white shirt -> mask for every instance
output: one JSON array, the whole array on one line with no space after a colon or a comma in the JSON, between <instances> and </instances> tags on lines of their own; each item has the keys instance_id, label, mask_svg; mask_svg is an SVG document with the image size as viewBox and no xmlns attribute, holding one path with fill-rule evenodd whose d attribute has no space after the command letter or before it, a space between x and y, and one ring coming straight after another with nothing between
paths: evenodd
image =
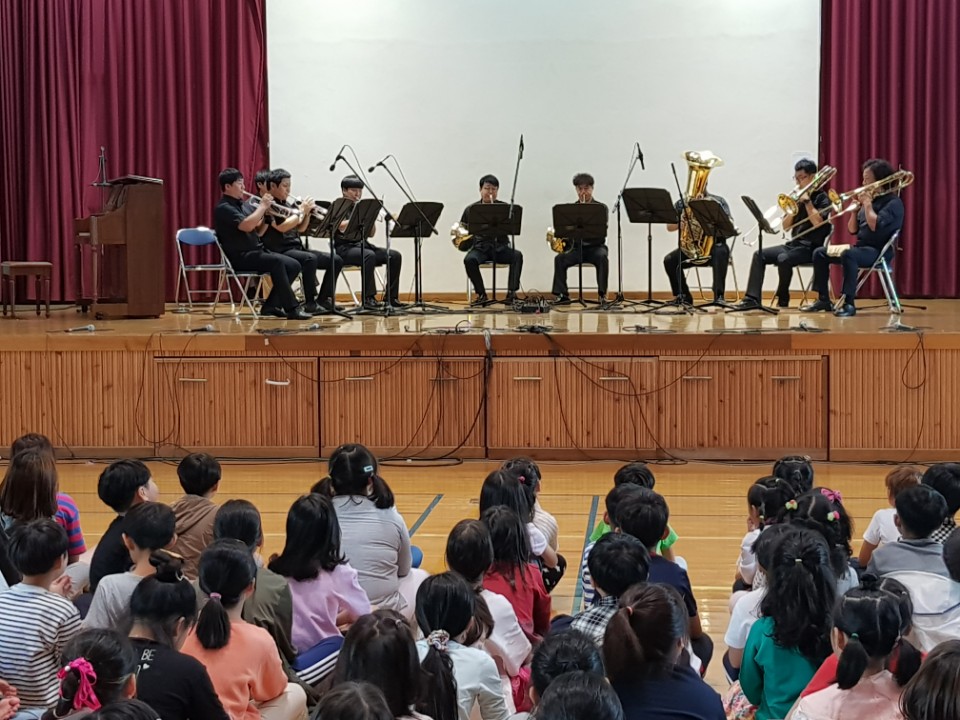
<instances>
[{"instance_id":1,"label":"white shirt","mask_svg":"<svg viewBox=\"0 0 960 720\"><path fill-rule=\"evenodd\" d=\"M753 625L759 617L761 601L765 593L765 588L759 588L748 592L738 599L731 614L727 630L723 640L729 648L740 650L744 648L751 629Z\"/></svg>"},{"instance_id":2,"label":"white shirt","mask_svg":"<svg viewBox=\"0 0 960 720\"><path fill-rule=\"evenodd\" d=\"M761 532L759 528L745 534L741 542L741 551L737 564L740 576L747 585L752 585L757 568L756 558L752 549L754 544L759 537Z\"/></svg>"},{"instance_id":3,"label":"white shirt","mask_svg":"<svg viewBox=\"0 0 960 720\"><path fill-rule=\"evenodd\" d=\"M899 540L901 536L894 519L896 514L895 508L884 508L875 512L863 536L864 541L868 542L876 546L895 542Z\"/></svg>"},{"instance_id":4,"label":"white shirt","mask_svg":"<svg viewBox=\"0 0 960 720\"><path fill-rule=\"evenodd\" d=\"M540 529L546 538L548 544L554 551L558 551L559 529L558 524L554 516L542 508L538 498L534 506L533 524Z\"/></svg>"},{"instance_id":5,"label":"white shirt","mask_svg":"<svg viewBox=\"0 0 960 720\"><path fill-rule=\"evenodd\" d=\"M521 628L512 605L508 599L497 593L484 589L480 594L486 602L494 623L494 628L490 636L483 644L482 649L489 653L509 677L516 677L531 652L531 644Z\"/></svg>"},{"instance_id":6,"label":"white shirt","mask_svg":"<svg viewBox=\"0 0 960 720\"><path fill-rule=\"evenodd\" d=\"M543 532L532 522L526 524L527 533L531 547L531 552L534 557L540 557L546 550L548 546L547 539Z\"/></svg>"},{"instance_id":7,"label":"white shirt","mask_svg":"<svg viewBox=\"0 0 960 720\"><path fill-rule=\"evenodd\" d=\"M488 654L481 650L449 641L447 652L453 664L454 676L457 688L459 720L469 720L475 703L479 705L481 720L509 720L510 714L507 709L503 694L503 688L495 662ZM428 652L427 640L421 640L416 643L421 662Z\"/></svg>"}]
</instances>

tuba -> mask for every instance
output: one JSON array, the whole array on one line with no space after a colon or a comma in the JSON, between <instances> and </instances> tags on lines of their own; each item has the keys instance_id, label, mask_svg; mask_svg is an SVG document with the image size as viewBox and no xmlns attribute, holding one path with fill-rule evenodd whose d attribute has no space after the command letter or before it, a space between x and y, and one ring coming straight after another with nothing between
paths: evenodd
<instances>
[{"instance_id":1,"label":"tuba","mask_svg":"<svg viewBox=\"0 0 960 720\"><path fill-rule=\"evenodd\" d=\"M574 248L574 243L571 239L556 237L554 227L548 227L546 234L546 241L554 252L558 254L569 254Z\"/></svg>"},{"instance_id":2,"label":"tuba","mask_svg":"<svg viewBox=\"0 0 960 720\"><path fill-rule=\"evenodd\" d=\"M450 231L451 239L454 246L462 252L467 252L473 247L474 243L473 236L462 222L458 222L453 224Z\"/></svg>"},{"instance_id":3,"label":"tuba","mask_svg":"<svg viewBox=\"0 0 960 720\"><path fill-rule=\"evenodd\" d=\"M681 224L680 249L691 264L700 265L709 262L714 241L713 236L707 235L689 208L685 206ZM693 152L683 153L688 166L688 181L685 196L686 201L704 198L709 173L714 167L723 166L723 160L709 151Z\"/></svg>"}]
</instances>

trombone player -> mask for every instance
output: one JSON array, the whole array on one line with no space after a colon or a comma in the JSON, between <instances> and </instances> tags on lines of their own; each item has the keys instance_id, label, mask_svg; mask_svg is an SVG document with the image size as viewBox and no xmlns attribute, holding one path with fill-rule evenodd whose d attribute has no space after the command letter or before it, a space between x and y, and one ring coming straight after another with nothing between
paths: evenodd
<instances>
[{"instance_id":1,"label":"trombone player","mask_svg":"<svg viewBox=\"0 0 960 720\"><path fill-rule=\"evenodd\" d=\"M593 265L596 270L598 295L601 305L605 305L609 271L608 251L605 237L600 238L576 239L570 252L556 255L554 259L554 272L552 291L555 297L554 305L571 305L567 281L567 274L570 267L584 264ZM579 203L590 204L603 204L593 198L594 182L593 176L587 173L579 173L574 176L572 181L577 193Z\"/></svg>"},{"instance_id":2,"label":"trombone player","mask_svg":"<svg viewBox=\"0 0 960 720\"><path fill-rule=\"evenodd\" d=\"M894 170L890 163L884 159L874 158L866 161L862 167L863 186L853 199L847 224L848 233L857 237L856 242L845 249L838 255L829 255L825 247L818 248L813 252L814 275L814 286L818 293L818 301L800 309L806 312L824 312L834 310L829 295L829 265L839 263L843 271L843 305L834 311L836 317L851 317L857 313L854 303L860 268L869 268L876 262L883 247L902 226L904 219L904 204L896 192L897 186L881 182L894 175Z\"/></svg>"},{"instance_id":3,"label":"trombone player","mask_svg":"<svg viewBox=\"0 0 960 720\"><path fill-rule=\"evenodd\" d=\"M789 289L794 266L811 264L815 249L823 246L831 227L825 216L831 207L830 198L823 189L813 188L814 192L804 191L796 198L798 210L795 215L785 214L782 223L783 230L791 230L791 239L786 244L770 247L764 247L762 253L758 250L753 255L749 277L744 299L736 305L736 310L748 310L760 307L762 300L762 288L766 265L774 264L778 267L779 281L776 293L777 307L788 308L790 300ZM813 183L818 170L817 166L811 159L803 158L795 164L794 180L798 191Z\"/></svg>"}]
</instances>

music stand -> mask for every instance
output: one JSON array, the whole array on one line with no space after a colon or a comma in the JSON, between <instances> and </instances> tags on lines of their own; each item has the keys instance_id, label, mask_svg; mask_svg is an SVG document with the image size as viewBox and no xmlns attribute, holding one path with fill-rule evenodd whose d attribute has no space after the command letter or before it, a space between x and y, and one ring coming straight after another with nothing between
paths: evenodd
<instances>
[{"instance_id":1,"label":"music stand","mask_svg":"<svg viewBox=\"0 0 960 720\"><path fill-rule=\"evenodd\" d=\"M730 219L720 203L711 199L692 199L688 203L694 217L700 224L705 235L711 235L715 238L718 237L729 238L737 236L737 231L732 224ZM711 302L698 305L697 308L718 307L726 309L733 307L722 298L715 297Z\"/></svg>"},{"instance_id":2,"label":"music stand","mask_svg":"<svg viewBox=\"0 0 960 720\"><path fill-rule=\"evenodd\" d=\"M763 257L763 237L764 233L773 235L777 232L772 228L763 213L751 197L745 195L741 196L743 201L757 221L758 248L758 252L761 258ZM774 315L779 315L779 310L774 308L763 305L762 292L756 307L744 308L733 307L728 309L727 312L745 312L757 310Z\"/></svg>"},{"instance_id":3,"label":"music stand","mask_svg":"<svg viewBox=\"0 0 960 720\"><path fill-rule=\"evenodd\" d=\"M361 238L359 244L362 251L366 249L370 230L373 226L379 213L383 206L380 200L375 198L367 198L355 202L349 217L348 226L342 231L342 236L357 236ZM389 287L385 289L386 301L380 309L366 309L363 304L349 312L354 315L379 315L386 316L398 314L391 306L389 300ZM363 303L366 303L367 293L364 255L361 251L361 292ZM389 285L389 231L387 237L387 280Z\"/></svg>"},{"instance_id":4,"label":"music stand","mask_svg":"<svg viewBox=\"0 0 960 720\"><path fill-rule=\"evenodd\" d=\"M319 237L318 233L319 229L323 224L326 219L326 214L323 218L319 217L312 212L309 217L309 221L306 229L303 234L315 237ZM331 202L322 200L319 200L314 203L316 207L327 209L329 215L329 210L331 206Z\"/></svg>"},{"instance_id":5,"label":"music stand","mask_svg":"<svg viewBox=\"0 0 960 720\"><path fill-rule=\"evenodd\" d=\"M577 241L578 262L579 274L578 303L585 308L589 304L602 304L598 301L586 301L583 297L583 243L584 239L606 238L607 230L608 209L603 203L570 203L554 205L552 212L555 237Z\"/></svg>"},{"instance_id":6,"label":"music stand","mask_svg":"<svg viewBox=\"0 0 960 720\"><path fill-rule=\"evenodd\" d=\"M467 228L474 237L474 247L477 247L477 237L491 238L493 245L493 284L491 296L483 305L487 306L502 302L496 298L497 280L497 260L498 238L519 235L521 229L523 208L519 205L511 205L497 201L496 203L480 203L469 206L467 217Z\"/></svg>"},{"instance_id":7,"label":"music stand","mask_svg":"<svg viewBox=\"0 0 960 720\"><path fill-rule=\"evenodd\" d=\"M660 307L666 304L662 301L654 300L652 294L652 224L679 224L679 215L668 191L662 188L634 188L624 190L623 197L627 212L628 218L631 223L646 223L648 227L647 242L648 248L648 279L647 298L642 301L628 303L632 305L644 305L654 307Z\"/></svg>"},{"instance_id":8,"label":"music stand","mask_svg":"<svg viewBox=\"0 0 960 720\"><path fill-rule=\"evenodd\" d=\"M424 302L422 286L422 262L421 245L424 235L429 236L435 231L436 225L443 208L443 204L436 202L409 202L404 205L395 221L395 225L391 235L395 238L414 238L414 304L408 311L419 310L425 314L446 314L450 310L438 305L429 305Z\"/></svg>"},{"instance_id":9,"label":"music stand","mask_svg":"<svg viewBox=\"0 0 960 720\"><path fill-rule=\"evenodd\" d=\"M353 203L349 199L342 197L331 203L319 200L318 205L327 207L327 214L315 223L311 221L305 233L308 236L327 239L331 262L330 272L334 271L336 255L334 245L334 236L336 229L348 213L352 211ZM347 318L351 317L346 313L336 308L336 290L335 288L330 300L331 304L331 314Z\"/></svg>"}]
</instances>

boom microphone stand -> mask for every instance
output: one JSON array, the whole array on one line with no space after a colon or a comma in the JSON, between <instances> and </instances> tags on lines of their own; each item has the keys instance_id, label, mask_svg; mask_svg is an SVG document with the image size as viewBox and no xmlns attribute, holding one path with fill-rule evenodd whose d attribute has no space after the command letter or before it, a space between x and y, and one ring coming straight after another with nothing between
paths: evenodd
<instances>
[{"instance_id":1,"label":"boom microphone stand","mask_svg":"<svg viewBox=\"0 0 960 720\"><path fill-rule=\"evenodd\" d=\"M523 157L524 147L523 135L521 133L520 137L512 189L507 220L508 224L512 224L514 215L515 201L515 194L519 171L520 163ZM493 280L494 296L495 298L497 265L496 258L496 244L494 244ZM509 307L512 303L506 299L510 294L508 281L508 290L504 300L500 301L493 299L488 304L500 303ZM511 231L510 240L510 245L511 249L515 254L515 236Z\"/></svg>"},{"instance_id":2,"label":"boom microphone stand","mask_svg":"<svg viewBox=\"0 0 960 720\"><path fill-rule=\"evenodd\" d=\"M617 243L618 275L618 290L614 299L607 304L607 309L612 309L621 306L633 306L639 304L633 301L626 301L623 292L623 274L621 210L623 197L637 162L642 158L638 143L632 148L630 161L626 177L613 209L617 217Z\"/></svg>"}]
</instances>

